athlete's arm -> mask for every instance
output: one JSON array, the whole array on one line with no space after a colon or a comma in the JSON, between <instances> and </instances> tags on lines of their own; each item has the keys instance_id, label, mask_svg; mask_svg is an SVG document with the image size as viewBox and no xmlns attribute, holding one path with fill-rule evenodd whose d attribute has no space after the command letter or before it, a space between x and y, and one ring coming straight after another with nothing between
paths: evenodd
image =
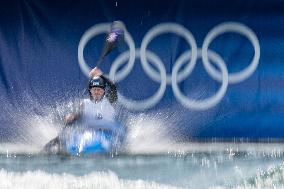
<instances>
[{"instance_id":1,"label":"athlete's arm","mask_svg":"<svg viewBox=\"0 0 284 189\"><path fill-rule=\"evenodd\" d=\"M77 103L77 107L75 111L66 115L65 118L65 124L67 125L71 124L75 121L79 119L80 119L80 118L82 114L83 106L83 102L80 102L79 107Z\"/></svg>"}]
</instances>

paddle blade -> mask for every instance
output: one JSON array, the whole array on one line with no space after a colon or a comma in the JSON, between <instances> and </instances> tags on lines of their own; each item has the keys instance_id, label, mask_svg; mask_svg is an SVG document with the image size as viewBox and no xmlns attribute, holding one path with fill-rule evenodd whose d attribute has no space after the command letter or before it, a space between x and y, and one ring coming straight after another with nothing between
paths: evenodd
<instances>
[{"instance_id":1,"label":"paddle blade","mask_svg":"<svg viewBox=\"0 0 284 189\"><path fill-rule=\"evenodd\" d=\"M102 54L101 58L102 57L103 59L106 55L110 53L112 49L114 49L120 42L124 41L124 35L125 25L120 21L114 21L111 26L111 27L110 31L106 37L106 38Z\"/></svg>"}]
</instances>

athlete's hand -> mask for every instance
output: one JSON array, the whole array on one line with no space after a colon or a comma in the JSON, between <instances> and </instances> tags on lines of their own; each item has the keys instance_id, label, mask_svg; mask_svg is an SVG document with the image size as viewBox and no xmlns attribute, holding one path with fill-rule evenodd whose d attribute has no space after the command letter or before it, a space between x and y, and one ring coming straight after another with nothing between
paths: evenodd
<instances>
[{"instance_id":1,"label":"athlete's hand","mask_svg":"<svg viewBox=\"0 0 284 189\"><path fill-rule=\"evenodd\" d=\"M92 78L96 76L101 76L103 74L101 70L98 68L96 67L92 69L89 74L90 78Z\"/></svg>"},{"instance_id":2,"label":"athlete's hand","mask_svg":"<svg viewBox=\"0 0 284 189\"><path fill-rule=\"evenodd\" d=\"M75 114L69 114L65 116L65 123L68 124L74 121L75 119Z\"/></svg>"}]
</instances>

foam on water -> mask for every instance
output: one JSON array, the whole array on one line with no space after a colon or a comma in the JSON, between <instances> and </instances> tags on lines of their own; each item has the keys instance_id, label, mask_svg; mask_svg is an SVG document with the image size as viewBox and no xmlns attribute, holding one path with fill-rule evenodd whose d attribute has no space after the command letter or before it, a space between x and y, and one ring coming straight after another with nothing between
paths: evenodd
<instances>
[{"instance_id":1,"label":"foam on water","mask_svg":"<svg viewBox=\"0 0 284 189\"><path fill-rule=\"evenodd\" d=\"M280 164L278 165L269 167L267 170L258 170L255 176L248 178L244 178L240 183L235 185L236 186L218 186L210 187L210 189L224 189L226 188L237 189L283 189L284 187L284 164Z\"/></svg>"},{"instance_id":2,"label":"foam on water","mask_svg":"<svg viewBox=\"0 0 284 189\"><path fill-rule=\"evenodd\" d=\"M115 173L111 172L93 172L89 174L82 176L75 176L71 174L65 174L67 173L59 174L50 174L40 170L36 171L30 171L22 173L18 172L9 172L2 169L0 172L0 188L5 189L36 189L40 188L51 189L57 188L58 189L76 189L80 188L89 189L97 188L104 189L112 188L121 189L144 189L148 188L159 189L173 189L178 188L171 186L154 182L149 182L141 180L129 180L119 179Z\"/></svg>"},{"instance_id":3,"label":"foam on water","mask_svg":"<svg viewBox=\"0 0 284 189\"><path fill-rule=\"evenodd\" d=\"M46 184L48 189L54 187L53 183L61 182L56 188L65 188L71 186L75 188L163 188L172 188L177 187L199 189L208 188L213 189L221 189L230 188L234 189L247 188L284 188L284 151L275 149L279 147L267 143L267 150L249 151L237 151L232 148L227 151L223 151L228 144L224 144L221 151L216 150L222 145L217 143L219 147L209 152L204 146L201 152L194 151L176 154L167 154L161 155L155 154L141 155L133 154L114 156L78 157L67 157L36 155L23 155L11 156L0 155L0 167L3 169L0 172L0 188L16 188L22 184L30 183L31 188L43 188L42 186ZM269 144L271 149L268 152ZM195 149L199 146L197 146L191 149ZM192 146L189 142L188 146ZM1 182L4 178L5 182Z\"/></svg>"}]
</instances>

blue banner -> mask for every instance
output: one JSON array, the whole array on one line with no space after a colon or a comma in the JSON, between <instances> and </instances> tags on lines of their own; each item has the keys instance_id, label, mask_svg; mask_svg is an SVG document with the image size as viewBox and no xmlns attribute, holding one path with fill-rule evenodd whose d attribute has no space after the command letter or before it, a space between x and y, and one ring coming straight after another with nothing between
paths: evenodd
<instances>
[{"instance_id":1,"label":"blue banner","mask_svg":"<svg viewBox=\"0 0 284 189\"><path fill-rule=\"evenodd\" d=\"M131 114L157 114L170 124L170 128L186 138L273 138L284 138L284 63L284 36L284 4L281 0L220 1L214 2L207 0L193 2L184 0L176 1L101 1L61 1L15 0L1 2L0 11L0 98L1 105L0 135L3 140L14 134L19 132L19 125L28 124L26 120L40 116L47 117L51 114L62 116L71 102L80 97L87 83L89 70L94 67L101 53L105 37L112 21L121 20L125 26L125 43L120 45L109 54L101 65L101 70L117 83L119 92L119 100L121 107ZM62 111L61 106L66 107Z\"/></svg>"}]
</instances>

